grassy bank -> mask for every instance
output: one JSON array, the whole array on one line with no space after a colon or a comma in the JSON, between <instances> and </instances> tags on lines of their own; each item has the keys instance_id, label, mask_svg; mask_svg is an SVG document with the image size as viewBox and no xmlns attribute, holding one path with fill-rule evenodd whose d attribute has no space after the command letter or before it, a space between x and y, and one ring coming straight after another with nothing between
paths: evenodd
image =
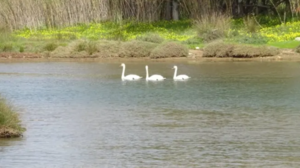
<instances>
[{"instance_id":1,"label":"grassy bank","mask_svg":"<svg viewBox=\"0 0 300 168\"><path fill-rule=\"evenodd\" d=\"M10 104L3 98L2 98L0 94L0 138L4 138L17 137L21 136L23 131L25 130L22 126L21 128L20 121L18 115L14 110Z\"/></svg>"},{"instance_id":2,"label":"grassy bank","mask_svg":"<svg viewBox=\"0 0 300 168\"><path fill-rule=\"evenodd\" d=\"M225 43L232 44L239 44L238 48L242 48L234 51L243 56L243 46L247 50L251 50L251 46L272 46L278 48L287 48L296 50L300 42L293 39L300 36L300 22L289 22L285 24L273 24L267 23L263 24L259 24L255 18L248 18L237 20L232 20L230 16L217 15L203 16L197 20L165 21L150 23L128 21L114 22L107 22L83 24L61 28L41 28L37 30L25 29L18 30L11 33L3 31L0 37L0 52L38 53L46 57L56 57L60 58L77 57L90 57L94 58L103 57L149 57L153 58L172 57L184 57L188 55L188 49L203 48L210 45L214 41L222 39ZM265 55L270 52L263 52L257 56ZM168 46L168 50L163 49Z\"/></svg>"}]
</instances>

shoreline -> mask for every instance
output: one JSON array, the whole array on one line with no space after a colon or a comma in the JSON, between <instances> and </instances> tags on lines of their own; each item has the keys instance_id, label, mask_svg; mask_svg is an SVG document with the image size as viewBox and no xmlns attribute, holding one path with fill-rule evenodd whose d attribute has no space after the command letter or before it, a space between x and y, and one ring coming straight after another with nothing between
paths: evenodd
<instances>
[{"instance_id":1,"label":"shoreline","mask_svg":"<svg viewBox=\"0 0 300 168\"><path fill-rule=\"evenodd\" d=\"M90 62L88 61L97 62L122 62L135 61L133 62L146 61L163 62L167 61L174 62L178 61L180 62L184 61L201 62L211 62L234 61L300 61L300 53L296 53L296 52L290 49L282 49L278 55L274 56L258 57L246 58L224 57L203 57L203 50L189 50L189 57L176 57L162 58L154 59L147 57L95 57L91 56L81 57L64 57L66 58L60 57L46 57L42 54L36 53L29 53L7 52L0 52L0 62L58 62Z\"/></svg>"}]
</instances>

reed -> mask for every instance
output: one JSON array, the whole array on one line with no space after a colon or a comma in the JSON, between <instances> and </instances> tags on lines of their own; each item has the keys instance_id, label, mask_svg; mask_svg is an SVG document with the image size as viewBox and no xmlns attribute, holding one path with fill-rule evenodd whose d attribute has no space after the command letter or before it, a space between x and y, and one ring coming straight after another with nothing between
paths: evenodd
<instances>
[{"instance_id":1,"label":"reed","mask_svg":"<svg viewBox=\"0 0 300 168\"><path fill-rule=\"evenodd\" d=\"M45 26L49 28L55 27L59 27L78 24L79 23L86 23L102 21L108 19L108 4L109 0L88 0L84 1L78 0L47 0L43 1L31 0L0 0L0 25L5 25L5 27L11 30L18 29L26 27L32 29L40 28Z\"/></svg>"},{"instance_id":2,"label":"reed","mask_svg":"<svg viewBox=\"0 0 300 168\"><path fill-rule=\"evenodd\" d=\"M196 20L195 18L195 26L199 37L200 37L205 41L209 41L224 37L226 37L229 30L231 26L231 16L214 12L212 12L212 13L199 16Z\"/></svg>"},{"instance_id":3,"label":"reed","mask_svg":"<svg viewBox=\"0 0 300 168\"><path fill-rule=\"evenodd\" d=\"M16 137L21 135L21 134L25 129L21 127L19 118L18 114L14 111L13 107L3 98L2 98L0 94L0 138L7 137Z\"/></svg>"},{"instance_id":4,"label":"reed","mask_svg":"<svg viewBox=\"0 0 300 168\"><path fill-rule=\"evenodd\" d=\"M300 10L300 0L276 1L256 1L251 4L243 1L239 2L234 0L83 0L26 0L0 0L0 29L3 28L11 30L26 28L34 29L46 27L48 28L68 26L73 26L80 23L88 24L107 20L122 23L123 20L131 20L141 22L153 22L163 20L171 20L175 18L172 3L176 1L178 8L178 14L181 19L193 19L198 18L203 15L208 15L213 12L239 17L251 14L251 13L267 15L279 16L280 19L287 17L291 17L293 18L299 16Z\"/></svg>"}]
</instances>

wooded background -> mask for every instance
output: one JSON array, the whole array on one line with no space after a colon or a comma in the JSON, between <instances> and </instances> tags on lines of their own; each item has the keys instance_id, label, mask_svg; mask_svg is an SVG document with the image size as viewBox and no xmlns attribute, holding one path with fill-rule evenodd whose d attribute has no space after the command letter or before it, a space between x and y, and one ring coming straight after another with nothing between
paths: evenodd
<instances>
[{"instance_id":1,"label":"wooded background","mask_svg":"<svg viewBox=\"0 0 300 168\"><path fill-rule=\"evenodd\" d=\"M281 22L285 22L289 18L298 18L300 10L300 0L83 0L0 0L0 28L12 30L18 29L26 27L32 29L43 27L58 27L74 25L80 23L85 23L105 21L113 21L132 20L142 22L150 22L162 20L195 19L201 18L204 15L211 15L212 13L225 14L229 15L235 18L243 17L249 15L253 15L257 16L262 15L278 18Z\"/></svg>"}]
</instances>

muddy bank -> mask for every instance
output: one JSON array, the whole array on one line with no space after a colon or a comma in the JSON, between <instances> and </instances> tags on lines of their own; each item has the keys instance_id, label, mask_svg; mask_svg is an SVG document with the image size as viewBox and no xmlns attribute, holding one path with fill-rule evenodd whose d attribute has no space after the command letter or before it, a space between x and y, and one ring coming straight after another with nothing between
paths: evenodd
<instances>
[{"instance_id":1,"label":"muddy bank","mask_svg":"<svg viewBox=\"0 0 300 168\"><path fill-rule=\"evenodd\" d=\"M128 58L114 57L97 57L93 56L71 57L65 57L57 58L49 57L39 53L28 53L6 52L0 52L0 62L21 61L38 61L36 62L45 61L92 61L115 62L122 61L143 61L147 60L152 61L205 61L300 61L300 53L296 53L293 49L281 49L279 54L274 56L259 57L247 58L243 58L221 57L203 57L203 50L189 50L189 55L186 57L179 57L161 58L155 59L148 57L132 57Z\"/></svg>"},{"instance_id":2,"label":"muddy bank","mask_svg":"<svg viewBox=\"0 0 300 168\"><path fill-rule=\"evenodd\" d=\"M20 132L10 128L7 128L3 127L5 128L0 128L0 138L13 138L22 136L22 134Z\"/></svg>"}]
</instances>

